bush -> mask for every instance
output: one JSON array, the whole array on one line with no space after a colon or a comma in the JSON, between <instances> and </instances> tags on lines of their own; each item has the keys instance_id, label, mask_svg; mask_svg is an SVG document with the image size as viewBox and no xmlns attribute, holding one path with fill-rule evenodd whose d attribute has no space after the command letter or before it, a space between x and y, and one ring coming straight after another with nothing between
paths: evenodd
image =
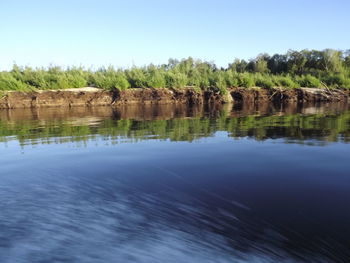
<instances>
[{"instance_id":1,"label":"bush","mask_svg":"<svg viewBox=\"0 0 350 263\"><path fill-rule=\"evenodd\" d=\"M237 60L227 68L219 68L213 63L194 59L190 57L181 61L172 59L166 64L158 66L150 65L146 67L135 67L125 70L116 70L112 67L92 71L77 67L65 69L54 66L47 68L33 69L29 67L21 67L15 64L9 72L1 72L0 89L12 90L35 89L47 90L53 89L79 88L89 85L107 89L147 88L151 87L156 88L166 87L171 88L181 88L185 86L191 86L197 89L204 89L213 88L218 89L222 92L226 92L227 87L252 87L256 85L265 88L270 88L277 86L286 88L305 87L320 87L324 84L332 88L350 88L350 53L327 49L322 51L313 50L291 51L283 55L276 54L271 57L266 54L259 55L256 59L252 59L249 63L243 60Z\"/></svg>"},{"instance_id":2,"label":"bush","mask_svg":"<svg viewBox=\"0 0 350 263\"><path fill-rule=\"evenodd\" d=\"M297 83L289 76L277 76L275 79L275 81L276 85L281 87L288 88L297 88L299 87L298 83Z\"/></svg>"},{"instance_id":3,"label":"bush","mask_svg":"<svg viewBox=\"0 0 350 263\"><path fill-rule=\"evenodd\" d=\"M130 87L130 84L127 79L125 75L122 71L114 71L116 72L110 71L106 71L108 72L99 72L95 73L92 77L92 85L101 88L110 90L113 89L124 90Z\"/></svg>"},{"instance_id":4,"label":"bush","mask_svg":"<svg viewBox=\"0 0 350 263\"><path fill-rule=\"evenodd\" d=\"M271 77L264 75L257 75L257 77L255 81L255 85L262 88L273 88L275 85L273 81L272 82Z\"/></svg>"},{"instance_id":5,"label":"bush","mask_svg":"<svg viewBox=\"0 0 350 263\"><path fill-rule=\"evenodd\" d=\"M193 70L189 71L189 72L187 76L187 81L186 85L190 86L199 87L200 87L201 80L201 76L199 72L196 70Z\"/></svg>"},{"instance_id":6,"label":"bush","mask_svg":"<svg viewBox=\"0 0 350 263\"><path fill-rule=\"evenodd\" d=\"M217 73L213 74L209 80L211 86L215 88L222 94L227 94L227 85L225 79L225 74L222 72L215 72Z\"/></svg>"},{"instance_id":7,"label":"bush","mask_svg":"<svg viewBox=\"0 0 350 263\"><path fill-rule=\"evenodd\" d=\"M0 90L6 91L7 90L13 90L20 91L24 91L28 89L28 86L24 83L18 80L11 75L11 73L5 72L1 72L0 75Z\"/></svg>"},{"instance_id":8,"label":"bush","mask_svg":"<svg viewBox=\"0 0 350 263\"><path fill-rule=\"evenodd\" d=\"M45 89L48 85L44 76L48 74L43 70L32 70L31 68L27 67L23 72L22 76L23 82L29 86L31 86L38 89Z\"/></svg>"},{"instance_id":9,"label":"bush","mask_svg":"<svg viewBox=\"0 0 350 263\"><path fill-rule=\"evenodd\" d=\"M242 87L250 88L254 86L255 84L254 78L248 73L243 73L238 75L238 85Z\"/></svg>"},{"instance_id":10,"label":"bush","mask_svg":"<svg viewBox=\"0 0 350 263\"><path fill-rule=\"evenodd\" d=\"M177 89L185 87L187 82L187 77L184 73L176 72L167 72L165 75L166 87L171 88L175 88Z\"/></svg>"},{"instance_id":11,"label":"bush","mask_svg":"<svg viewBox=\"0 0 350 263\"><path fill-rule=\"evenodd\" d=\"M205 89L210 85L209 83L209 79L207 75L201 75L201 77L199 79L199 86L201 89Z\"/></svg>"},{"instance_id":12,"label":"bush","mask_svg":"<svg viewBox=\"0 0 350 263\"><path fill-rule=\"evenodd\" d=\"M114 79L113 77L112 80L110 88L115 88L119 90L125 90L129 88L130 86L130 84L126 78L125 74L121 72L118 72L118 73L114 75Z\"/></svg>"},{"instance_id":13,"label":"bush","mask_svg":"<svg viewBox=\"0 0 350 263\"><path fill-rule=\"evenodd\" d=\"M85 73L80 69L71 69L73 70L69 70L66 72L68 83L69 81L69 86L72 88L77 88L86 87L87 85L87 78Z\"/></svg>"},{"instance_id":14,"label":"bush","mask_svg":"<svg viewBox=\"0 0 350 263\"><path fill-rule=\"evenodd\" d=\"M155 67L150 69L146 72L145 77L146 86L148 87L159 88L164 88L166 85L165 77L164 76L164 72L159 69L156 69Z\"/></svg>"},{"instance_id":15,"label":"bush","mask_svg":"<svg viewBox=\"0 0 350 263\"><path fill-rule=\"evenodd\" d=\"M350 88L350 78L348 77L344 74L330 74L332 75L327 75L322 78L322 79L328 86L336 88Z\"/></svg>"},{"instance_id":16,"label":"bush","mask_svg":"<svg viewBox=\"0 0 350 263\"><path fill-rule=\"evenodd\" d=\"M304 75L298 78L297 79L298 84L302 87L308 87L317 88L321 86L321 84L320 80L313 76L308 74L309 75Z\"/></svg>"},{"instance_id":17,"label":"bush","mask_svg":"<svg viewBox=\"0 0 350 263\"><path fill-rule=\"evenodd\" d=\"M225 77L226 85L229 87L237 87L239 84L239 78L237 73L232 70L227 70L229 71L225 71Z\"/></svg>"},{"instance_id":18,"label":"bush","mask_svg":"<svg viewBox=\"0 0 350 263\"><path fill-rule=\"evenodd\" d=\"M77 88L86 87L87 85L87 81L81 76L68 75L67 77L68 85L71 88Z\"/></svg>"},{"instance_id":19,"label":"bush","mask_svg":"<svg viewBox=\"0 0 350 263\"><path fill-rule=\"evenodd\" d=\"M133 68L130 70L125 71L127 79L130 84L132 88L147 88L147 80L145 74L143 70L139 68Z\"/></svg>"}]
</instances>

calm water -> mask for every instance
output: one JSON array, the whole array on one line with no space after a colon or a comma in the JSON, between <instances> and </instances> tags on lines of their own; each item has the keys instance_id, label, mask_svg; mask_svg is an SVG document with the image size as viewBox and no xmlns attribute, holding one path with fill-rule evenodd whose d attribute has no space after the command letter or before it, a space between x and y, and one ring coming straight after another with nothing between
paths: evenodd
<instances>
[{"instance_id":1,"label":"calm water","mask_svg":"<svg viewBox=\"0 0 350 263\"><path fill-rule=\"evenodd\" d=\"M345 105L320 105L316 107L273 107L268 105L233 107L229 105L221 108L189 108L182 106L107 108L77 108L69 110L57 109L0 111L0 262L201 262L350 262L350 112Z\"/></svg>"}]
</instances>

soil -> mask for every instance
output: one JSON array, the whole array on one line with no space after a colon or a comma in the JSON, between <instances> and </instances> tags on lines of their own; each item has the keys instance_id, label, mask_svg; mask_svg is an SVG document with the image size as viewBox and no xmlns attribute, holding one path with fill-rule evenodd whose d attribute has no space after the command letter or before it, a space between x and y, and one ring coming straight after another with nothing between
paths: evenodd
<instances>
[{"instance_id":1,"label":"soil","mask_svg":"<svg viewBox=\"0 0 350 263\"><path fill-rule=\"evenodd\" d=\"M289 89L277 88L273 89L253 88L230 88L228 94L223 95L213 91L198 91L192 88L187 88L178 90L172 89L130 89L122 91L108 91L91 87L75 89L39 91L33 92L20 92L12 91L1 94L0 99L0 109L27 108L58 107L93 106L107 106L137 104L141 105L152 104L180 104L197 105L209 103L210 104L220 104L232 102L236 104L244 103L253 105L264 102L281 103L326 102L349 102L350 94L350 90L345 90L339 89L335 90L308 88Z\"/></svg>"}]
</instances>

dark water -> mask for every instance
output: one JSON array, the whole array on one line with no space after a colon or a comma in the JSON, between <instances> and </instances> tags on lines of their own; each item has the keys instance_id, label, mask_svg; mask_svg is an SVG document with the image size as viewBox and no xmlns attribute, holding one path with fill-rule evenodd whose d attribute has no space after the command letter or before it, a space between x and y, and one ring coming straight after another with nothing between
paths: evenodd
<instances>
[{"instance_id":1,"label":"dark water","mask_svg":"<svg viewBox=\"0 0 350 263\"><path fill-rule=\"evenodd\" d=\"M60 109L0 111L0 262L240 262L350 262L350 112L345 105L320 105L316 107L283 107L277 109L265 104L254 108L229 106L213 108L189 108L184 106L130 107L121 109L101 108L90 109L78 108L67 110Z\"/></svg>"}]
</instances>

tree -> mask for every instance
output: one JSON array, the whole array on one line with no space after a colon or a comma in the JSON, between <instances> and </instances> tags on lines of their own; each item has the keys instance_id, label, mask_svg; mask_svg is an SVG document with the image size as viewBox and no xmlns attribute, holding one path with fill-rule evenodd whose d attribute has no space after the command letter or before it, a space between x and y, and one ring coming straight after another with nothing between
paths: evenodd
<instances>
[{"instance_id":1,"label":"tree","mask_svg":"<svg viewBox=\"0 0 350 263\"><path fill-rule=\"evenodd\" d=\"M268 59L267 65L270 72L274 74L286 73L288 69L287 60L287 55L274 54L269 60Z\"/></svg>"},{"instance_id":2,"label":"tree","mask_svg":"<svg viewBox=\"0 0 350 263\"><path fill-rule=\"evenodd\" d=\"M267 61L268 63L269 58L270 58L268 54L260 54L259 56L249 62L247 66L248 71L258 73L268 73L269 71Z\"/></svg>"},{"instance_id":3,"label":"tree","mask_svg":"<svg viewBox=\"0 0 350 263\"><path fill-rule=\"evenodd\" d=\"M233 63L229 64L228 70L229 69L230 69L236 72L241 73L245 72L247 70L247 66L248 64L245 60L235 59Z\"/></svg>"},{"instance_id":4,"label":"tree","mask_svg":"<svg viewBox=\"0 0 350 263\"><path fill-rule=\"evenodd\" d=\"M331 49L327 49L322 52L323 57L322 59L323 61L322 62L324 66L324 70L325 70L328 72L341 72L342 70L342 59L341 61L342 56L342 52L340 51L335 50Z\"/></svg>"},{"instance_id":5,"label":"tree","mask_svg":"<svg viewBox=\"0 0 350 263\"><path fill-rule=\"evenodd\" d=\"M306 64L307 60L306 55L305 57L305 52L301 51L301 52L290 50L287 54L287 62L288 72L295 74L301 74L304 72L304 68Z\"/></svg>"}]
</instances>

